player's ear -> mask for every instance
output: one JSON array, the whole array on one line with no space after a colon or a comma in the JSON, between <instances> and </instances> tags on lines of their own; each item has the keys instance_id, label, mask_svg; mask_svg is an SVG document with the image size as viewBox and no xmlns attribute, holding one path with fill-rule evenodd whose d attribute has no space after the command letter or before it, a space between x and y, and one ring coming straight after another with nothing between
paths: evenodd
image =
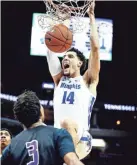
<instances>
[{"instance_id":1,"label":"player's ear","mask_svg":"<svg viewBox=\"0 0 137 165\"><path fill-rule=\"evenodd\" d=\"M84 62L80 61L78 63L78 67L81 67L83 63Z\"/></svg>"}]
</instances>

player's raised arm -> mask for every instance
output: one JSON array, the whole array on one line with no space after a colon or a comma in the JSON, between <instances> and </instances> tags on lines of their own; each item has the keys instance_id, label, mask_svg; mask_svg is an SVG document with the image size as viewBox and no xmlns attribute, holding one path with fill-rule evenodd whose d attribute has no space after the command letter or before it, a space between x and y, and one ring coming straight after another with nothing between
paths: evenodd
<instances>
[{"instance_id":1,"label":"player's raised arm","mask_svg":"<svg viewBox=\"0 0 137 165\"><path fill-rule=\"evenodd\" d=\"M55 84L56 85L58 85L59 82L61 77L62 77L62 71L61 64L58 57L57 57L56 53L51 52L53 51L48 50L47 57L47 59L49 70Z\"/></svg>"},{"instance_id":2,"label":"player's raised arm","mask_svg":"<svg viewBox=\"0 0 137 165\"><path fill-rule=\"evenodd\" d=\"M88 85L91 92L95 95L96 95L96 89L99 79L100 65L99 48L99 42L97 28L95 21L94 10L95 6L95 2L94 1L92 5L89 9L88 12L90 20L91 30L90 38L91 46L91 50L88 64L88 68L83 77L84 77L84 79Z\"/></svg>"}]
</instances>

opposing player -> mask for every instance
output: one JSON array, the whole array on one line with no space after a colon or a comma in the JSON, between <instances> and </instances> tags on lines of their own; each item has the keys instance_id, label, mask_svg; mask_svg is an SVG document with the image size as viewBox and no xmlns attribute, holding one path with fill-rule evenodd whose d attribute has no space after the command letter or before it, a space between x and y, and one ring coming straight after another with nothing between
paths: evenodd
<instances>
[{"instance_id":1,"label":"opposing player","mask_svg":"<svg viewBox=\"0 0 137 165\"><path fill-rule=\"evenodd\" d=\"M6 128L2 128L0 131L0 148L1 146L0 151L0 158L1 156L3 151L11 142L12 136L11 132L7 129Z\"/></svg>"},{"instance_id":2,"label":"opposing player","mask_svg":"<svg viewBox=\"0 0 137 165\"><path fill-rule=\"evenodd\" d=\"M17 165L62 165L63 159L67 165L84 165L78 159L75 153L74 145L72 139L72 138L68 132L64 129L58 129L51 127L46 126L42 121L44 118L43 114L44 115L42 106L41 106L38 98L35 94L35 93L30 91L26 91L26 92L22 94L18 97L17 101L14 106L14 113L16 117L24 126L25 130L23 131L14 138L13 139L11 143L4 151L1 160L1 165L6 165L10 164Z\"/></svg>"},{"instance_id":3,"label":"opposing player","mask_svg":"<svg viewBox=\"0 0 137 165\"><path fill-rule=\"evenodd\" d=\"M100 63L99 50L99 42L97 30L94 13L95 4L94 2L90 8L89 8L88 12L90 20L91 30L90 38L91 44L92 49L91 50L89 59L88 64L88 68L85 72L83 76L79 72L86 68L86 60L83 54L77 49L73 48L66 52L63 58L62 63L62 68L59 60L55 54L49 51L47 58L49 69L55 84L54 99L54 126L58 128L64 127L69 131L73 138L77 153L80 159L84 158L91 150L91 136L85 131L89 130L91 113L96 97L97 93L96 89L99 81ZM87 141L87 145L83 147L87 150L85 152L81 144L85 144L83 141Z\"/></svg>"}]
</instances>

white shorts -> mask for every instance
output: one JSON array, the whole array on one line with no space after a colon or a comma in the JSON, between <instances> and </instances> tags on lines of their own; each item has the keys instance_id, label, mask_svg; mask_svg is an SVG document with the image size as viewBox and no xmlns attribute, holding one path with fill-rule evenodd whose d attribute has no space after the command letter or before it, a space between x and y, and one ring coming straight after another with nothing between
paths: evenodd
<instances>
[{"instance_id":1,"label":"white shorts","mask_svg":"<svg viewBox=\"0 0 137 165\"><path fill-rule=\"evenodd\" d=\"M81 138L80 139L80 140L77 145L76 148L76 152L80 160L84 159L87 155L88 156L92 149L92 138L91 134L87 131L84 131Z\"/></svg>"},{"instance_id":2,"label":"white shorts","mask_svg":"<svg viewBox=\"0 0 137 165\"><path fill-rule=\"evenodd\" d=\"M76 147L76 153L79 159L80 160L81 160L88 156L92 149L92 138L91 134L87 131L83 131L83 133L81 137L79 142L78 143ZM63 165L66 165L64 162Z\"/></svg>"}]
</instances>

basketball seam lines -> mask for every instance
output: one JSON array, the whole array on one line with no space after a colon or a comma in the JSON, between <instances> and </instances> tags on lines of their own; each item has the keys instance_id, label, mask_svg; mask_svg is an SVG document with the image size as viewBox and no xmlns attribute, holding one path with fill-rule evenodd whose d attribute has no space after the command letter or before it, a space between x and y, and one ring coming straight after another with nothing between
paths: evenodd
<instances>
[{"instance_id":1,"label":"basketball seam lines","mask_svg":"<svg viewBox=\"0 0 137 165\"><path fill-rule=\"evenodd\" d=\"M50 46L61 46L61 48L57 51L60 51L64 46L66 49L65 44L70 45L72 44L65 43L68 41L66 40L64 45L47 45ZM64 42L56 37L55 37L48 33L48 35L53 37L64 43Z\"/></svg>"},{"instance_id":2,"label":"basketball seam lines","mask_svg":"<svg viewBox=\"0 0 137 165\"><path fill-rule=\"evenodd\" d=\"M56 27L59 31L61 35L67 40L66 37L64 37L64 36L60 29L56 26Z\"/></svg>"},{"instance_id":3,"label":"basketball seam lines","mask_svg":"<svg viewBox=\"0 0 137 165\"><path fill-rule=\"evenodd\" d=\"M71 40L71 39L68 39L68 35L67 35L67 39L64 37L64 35L61 33L60 29L58 27L57 28L60 32L63 37L67 40L64 42L58 38L48 33L48 35L49 35L57 39L65 44L64 45L49 45L49 46L62 46L58 51L60 51L64 46L66 50L66 46L65 46L67 44L67 45L71 45L71 44L66 43L68 40ZM67 32L68 32L68 29L67 29ZM68 33L67 34L68 34Z\"/></svg>"},{"instance_id":4,"label":"basketball seam lines","mask_svg":"<svg viewBox=\"0 0 137 165\"><path fill-rule=\"evenodd\" d=\"M68 40L68 32L69 32L67 28L67 38L65 43L64 44L63 46L62 44L62 47L59 51L64 47L65 47L65 51L66 49L66 44L68 43L66 43ZM60 32L64 38L65 38L63 34L63 32L62 34L60 30L57 26L57 28ZM69 43L68 45L70 45Z\"/></svg>"},{"instance_id":5,"label":"basketball seam lines","mask_svg":"<svg viewBox=\"0 0 137 165\"><path fill-rule=\"evenodd\" d=\"M55 38L64 43L65 42L56 37L48 33L48 35L49 35Z\"/></svg>"},{"instance_id":6,"label":"basketball seam lines","mask_svg":"<svg viewBox=\"0 0 137 165\"><path fill-rule=\"evenodd\" d=\"M66 37L65 37L58 27L56 27L60 32L63 37L67 40L71 40L72 39L68 39L68 34L66 39ZM67 29L67 35L68 33L68 27Z\"/></svg>"},{"instance_id":7,"label":"basketball seam lines","mask_svg":"<svg viewBox=\"0 0 137 165\"><path fill-rule=\"evenodd\" d=\"M50 46L65 46L63 45L47 45ZM70 45L71 44L65 43L66 45Z\"/></svg>"},{"instance_id":8,"label":"basketball seam lines","mask_svg":"<svg viewBox=\"0 0 137 165\"><path fill-rule=\"evenodd\" d=\"M64 47L64 45L49 45L49 46L61 46L61 48L58 50L58 52ZM51 36L55 38L64 43L62 40L59 39L56 37L48 33L49 36ZM67 44L70 45L70 44ZM66 41L68 41L66 40ZM66 39L66 38L65 39Z\"/></svg>"},{"instance_id":9,"label":"basketball seam lines","mask_svg":"<svg viewBox=\"0 0 137 165\"><path fill-rule=\"evenodd\" d=\"M67 38L64 36L60 29L56 26L56 27L59 31L62 36L63 37L67 40L64 42L58 38L48 33L48 35L49 35L55 38L64 43L64 45L49 45L50 46L63 46L57 51L60 51L64 46L65 48L66 50L66 45L65 47L66 43L68 45L72 45L67 43L68 40L70 40L72 39L68 39L68 32L69 32L67 27Z\"/></svg>"},{"instance_id":10,"label":"basketball seam lines","mask_svg":"<svg viewBox=\"0 0 137 165\"><path fill-rule=\"evenodd\" d=\"M68 28L67 31L67 39L65 43L64 42L65 51L66 49L66 43L68 40ZM69 45L69 44L68 43L68 45Z\"/></svg>"},{"instance_id":11,"label":"basketball seam lines","mask_svg":"<svg viewBox=\"0 0 137 165\"><path fill-rule=\"evenodd\" d=\"M64 48L64 46L66 51L66 46L65 47L67 40L68 42L68 28L67 31L67 39L64 37L63 32L62 34L59 28L58 29L62 35L66 40L64 43L64 45L62 45L62 48ZM60 48L59 52L61 50ZM70 45L69 43L68 45Z\"/></svg>"}]
</instances>

